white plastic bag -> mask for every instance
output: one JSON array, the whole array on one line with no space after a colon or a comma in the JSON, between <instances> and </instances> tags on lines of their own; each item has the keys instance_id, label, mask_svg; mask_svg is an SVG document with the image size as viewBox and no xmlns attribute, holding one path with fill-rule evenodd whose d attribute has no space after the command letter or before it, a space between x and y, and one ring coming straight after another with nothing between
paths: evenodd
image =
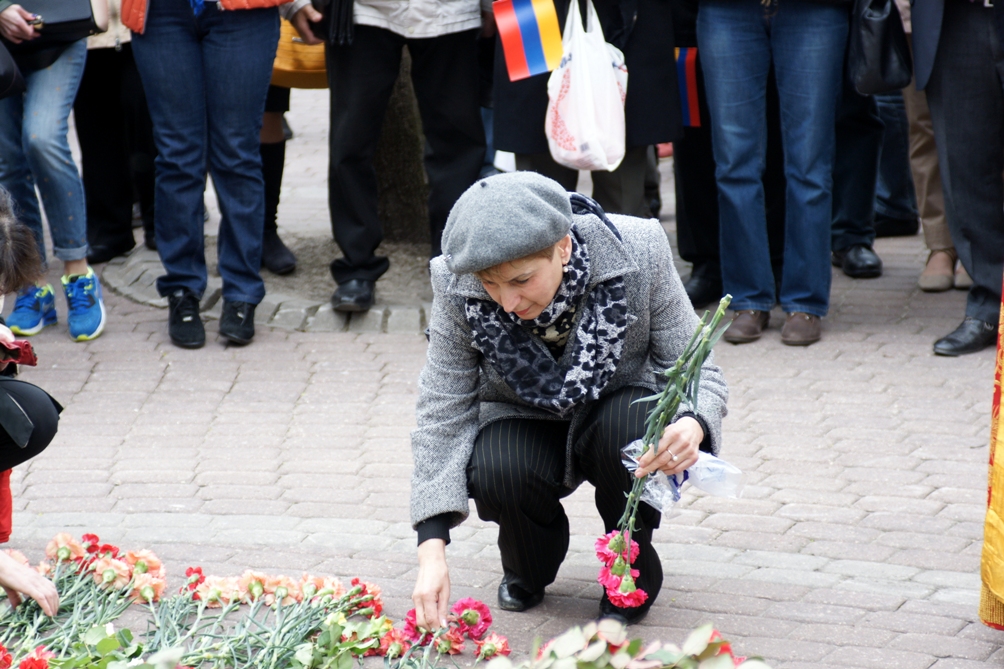
<instances>
[{"instance_id":1,"label":"white plastic bag","mask_svg":"<svg viewBox=\"0 0 1004 669\"><path fill-rule=\"evenodd\" d=\"M605 41L592 0L588 0L588 29L583 29L578 0L571 0L562 39L563 54L560 66L551 73L548 83L549 102L545 122L545 130L551 155L557 163L573 169L614 171L625 155L625 129L624 106L628 75L622 52Z\"/></svg>"},{"instance_id":2,"label":"white plastic bag","mask_svg":"<svg viewBox=\"0 0 1004 669\"><path fill-rule=\"evenodd\" d=\"M703 451L698 453L698 461L681 474L670 476L657 472L649 476L640 500L665 514L680 500L683 483L688 481L696 487L713 496L732 498L740 498L745 485L745 476L742 471L729 463ZM630 443L622 449L622 462L629 472L634 472L643 449L643 441L639 439Z\"/></svg>"}]
</instances>

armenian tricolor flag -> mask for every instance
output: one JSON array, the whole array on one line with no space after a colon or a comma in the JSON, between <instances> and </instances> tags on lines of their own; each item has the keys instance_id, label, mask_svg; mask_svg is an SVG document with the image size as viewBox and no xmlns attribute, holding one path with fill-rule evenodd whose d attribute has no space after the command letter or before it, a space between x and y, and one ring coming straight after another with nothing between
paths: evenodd
<instances>
[{"instance_id":1,"label":"armenian tricolor flag","mask_svg":"<svg viewBox=\"0 0 1004 669\"><path fill-rule=\"evenodd\" d=\"M559 25L553 0L496 0L493 4L494 15L502 44L510 80L514 81L551 71L560 65L563 50Z\"/></svg>"},{"instance_id":2,"label":"armenian tricolor flag","mask_svg":"<svg viewBox=\"0 0 1004 669\"><path fill-rule=\"evenodd\" d=\"M698 101L697 70L697 47L689 48L676 48L676 66L682 106L683 125L687 127L701 127L700 111Z\"/></svg>"}]
</instances>

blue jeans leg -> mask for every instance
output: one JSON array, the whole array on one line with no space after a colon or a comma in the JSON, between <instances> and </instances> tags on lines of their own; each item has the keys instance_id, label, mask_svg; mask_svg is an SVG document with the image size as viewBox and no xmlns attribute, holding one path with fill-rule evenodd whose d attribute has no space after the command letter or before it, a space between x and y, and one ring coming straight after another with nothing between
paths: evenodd
<instances>
[{"instance_id":1,"label":"blue jeans leg","mask_svg":"<svg viewBox=\"0 0 1004 669\"><path fill-rule=\"evenodd\" d=\"M917 221L918 213L909 157L909 125L902 92L896 92L874 96L879 114L884 126L876 192L875 213L890 218L913 221Z\"/></svg>"},{"instance_id":2,"label":"blue jeans leg","mask_svg":"<svg viewBox=\"0 0 1004 669\"><path fill-rule=\"evenodd\" d=\"M846 8L798 0L789 0L781 5L772 21L772 47L779 97L787 189L784 267L780 295L781 308L787 313L800 312L824 317L828 310L831 279L830 255L832 204L832 174L835 145L835 117L841 89L843 64L849 25L849 12Z\"/></svg>"},{"instance_id":3,"label":"blue jeans leg","mask_svg":"<svg viewBox=\"0 0 1004 669\"><path fill-rule=\"evenodd\" d=\"M720 225L720 255L724 290L733 296L732 307L737 310L770 310L776 301L767 234L762 176L766 160L766 89L771 60L770 37L763 9L757 0L703 0L698 18L697 30L710 115L718 194Z\"/></svg>"},{"instance_id":4,"label":"blue jeans leg","mask_svg":"<svg viewBox=\"0 0 1004 669\"><path fill-rule=\"evenodd\" d=\"M0 100L0 184L9 190L19 208L21 220L31 228L44 258L44 246L40 206L34 190L37 184L51 232L55 256L62 261L80 260L87 257L86 208L82 183L67 140L68 119L83 73L86 57L86 43L82 40L69 46L50 67L25 73L27 92Z\"/></svg>"},{"instance_id":5,"label":"blue jeans leg","mask_svg":"<svg viewBox=\"0 0 1004 669\"><path fill-rule=\"evenodd\" d=\"M155 208L157 245L167 274L158 279L158 291L164 296L184 287L201 297L207 285L203 233L203 200L206 170L212 174L222 214L218 244L220 272L224 283L224 298L257 304L265 294L259 273L264 213L264 194L259 151L259 134L278 33L278 16L275 9L220 11L215 3L207 3L201 15L195 18L188 0L150 0L145 34L133 37L133 49L149 104L158 151Z\"/></svg>"}]
</instances>

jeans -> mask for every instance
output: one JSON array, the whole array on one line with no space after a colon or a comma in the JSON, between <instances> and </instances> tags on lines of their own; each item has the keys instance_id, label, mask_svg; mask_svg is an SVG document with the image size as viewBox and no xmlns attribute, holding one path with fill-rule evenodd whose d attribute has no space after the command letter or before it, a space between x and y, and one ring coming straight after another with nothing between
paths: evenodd
<instances>
[{"instance_id":1,"label":"jeans","mask_svg":"<svg viewBox=\"0 0 1004 669\"><path fill-rule=\"evenodd\" d=\"M156 160L155 220L157 247L167 274L157 279L158 292L164 296L185 288L201 298L207 283L204 244L203 200L207 169L212 176L222 216L218 240L219 267L225 300L258 304L265 294L264 284L259 274L264 220L264 187L259 147L259 136L279 31L279 20L276 8L224 11L209 1L197 18L188 0L150 0L144 34L133 34L132 48L148 101L158 153Z\"/></svg>"},{"instance_id":2,"label":"jeans","mask_svg":"<svg viewBox=\"0 0 1004 669\"><path fill-rule=\"evenodd\" d=\"M784 264L779 300L784 311L824 316L828 311L830 282L830 236L835 116L841 88L843 61L850 15L846 8L793 0L766 9L756 0L703 0L698 18L698 38L710 111L719 198L722 271L724 290L732 295L735 310L770 310L776 302L766 225L763 180L766 151L766 97L768 73L773 62L778 87L786 183L785 238Z\"/></svg>"},{"instance_id":3,"label":"jeans","mask_svg":"<svg viewBox=\"0 0 1004 669\"><path fill-rule=\"evenodd\" d=\"M875 214L889 218L917 221L918 213L909 157L909 127L903 93L897 92L874 96L879 116L882 120L884 127L876 191Z\"/></svg>"},{"instance_id":4,"label":"jeans","mask_svg":"<svg viewBox=\"0 0 1004 669\"><path fill-rule=\"evenodd\" d=\"M33 232L44 260L45 252L40 208L35 189L37 184L51 232L55 256L64 262L85 259L88 253L86 211L83 185L68 144L68 119L83 74L87 52L85 40L81 40L68 47L50 67L23 73L27 88L23 95L14 95L0 100L0 184L10 192L19 209L19 217Z\"/></svg>"}]
</instances>

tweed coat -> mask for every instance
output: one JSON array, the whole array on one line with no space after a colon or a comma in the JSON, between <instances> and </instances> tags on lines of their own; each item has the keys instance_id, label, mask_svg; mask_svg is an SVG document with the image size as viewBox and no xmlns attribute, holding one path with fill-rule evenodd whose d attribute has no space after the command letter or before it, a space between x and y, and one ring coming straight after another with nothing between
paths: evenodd
<instances>
[{"instance_id":1,"label":"tweed coat","mask_svg":"<svg viewBox=\"0 0 1004 669\"><path fill-rule=\"evenodd\" d=\"M410 516L414 525L439 514L449 514L451 528L462 522L469 513L466 470L478 432L491 422L509 418L562 420L555 415L533 407L519 398L474 346L471 328L466 319L464 307L467 298L491 299L475 275L452 275L441 255L430 263L434 296L429 324L430 332L427 360L418 380L417 427L411 434L414 462ZM574 215L576 228L590 255L590 287L619 275L624 276L629 324L619 364L602 395L608 395L625 386L641 386L655 391L664 385L656 375L673 365L699 324L675 268L666 233L657 221L610 214L622 240L595 215ZM708 427L712 451L717 454L721 440L721 420L726 413L727 387L721 372L710 356L702 369L697 411ZM587 403L573 412L566 449L565 485L573 489L583 480L573 458L573 446L591 405ZM571 355L578 320L566 345L564 359Z\"/></svg>"}]
</instances>

